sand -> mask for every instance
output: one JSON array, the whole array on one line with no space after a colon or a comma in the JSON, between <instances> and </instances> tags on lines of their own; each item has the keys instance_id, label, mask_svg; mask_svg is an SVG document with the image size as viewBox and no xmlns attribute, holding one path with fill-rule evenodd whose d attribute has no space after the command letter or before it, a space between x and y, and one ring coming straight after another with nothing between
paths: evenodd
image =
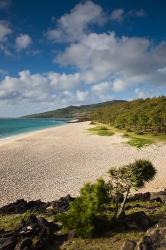
<instances>
[{"instance_id":1,"label":"sand","mask_svg":"<svg viewBox=\"0 0 166 250\"><path fill-rule=\"evenodd\" d=\"M126 144L126 139L117 134L110 137L93 135L86 130L90 127L89 122L78 123L68 124L58 127L51 128L18 136L0 141L0 206L13 202L17 199L23 198L27 200L38 199L45 201L51 201L68 194L77 195L81 186L86 182L92 181L101 176L106 177L109 169L113 166L120 166L140 158L148 159L153 162L158 171L155 180L148 184L143 190L154 191L166 188L166 145L162 143L148 146L140 150Z\"/></svg>"}]
</instances>

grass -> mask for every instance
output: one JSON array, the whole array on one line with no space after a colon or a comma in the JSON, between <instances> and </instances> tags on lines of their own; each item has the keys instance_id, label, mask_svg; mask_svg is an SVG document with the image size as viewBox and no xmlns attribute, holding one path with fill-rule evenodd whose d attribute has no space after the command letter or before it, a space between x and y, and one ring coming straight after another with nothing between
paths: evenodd
<instances>
[{"instance_id":1,"label":"grass","mask_svg":"<svg viewBox=\"0 0 166 250\"><path fill-rule=\"evenodd\" d=\"M145 235L145 232L139 231L116 231L110 230L104 235L98 238L89 239L85 239L75 238L70 241L66 241L64 245L59 248L62 250L110 250L121 249L124 242L124 241L128 239L138 241L141 237ZM149 216L152 221L152 224L157 223L159 219L163 217L164 216L162 215L166 213L166 205L163 203L148 201L145 202L141 201L136 201L132 202L128 202L125 206L130 208L126 210L126 214L130 214L134 212L143 211Z\"/></svg>"},{"instance_id":2,"label":"grass","mask_svg":"<svg viewBox=\"0 0 166 250\"><path fill-rule=\"evenodd\" d=\"M91 133L96 134L100 136L110 136L114 135L114 132L109 129L108 127L104 126L95 126L95 127L88 129Z\"/></svg>"},{"instance_id":3,"label":"grass","mask_svg":"<svg viewBox=\"0 0 166 250\"><path fill-rule=\"evenodd\" d=\"M130 140L128 142L129 145L139 148L149 145L154 143L154 141L150 139L145 138L131 137L130 136Z\"/></svg>"},{"instance_id":4,"label":"grass","mask_svg":"<svg viewBox=\"0 0 166 250\"><path fill-rule=\"evenodd\" d=\"M98 123L95 127L90 128L89 131L98 135L105 136L109 136L117 133L129 139L127 143L132 146L139 148L141 148L148 145L161 142L166 142L166 135L164 134L157 134L157 135L145 133L146 134L139 134L136 132L129 131L122 129L117 128L107 125Z\"/></svg>"},{"instance_id":5,"label":"grass","mask_svg":"<svg viewBox=\"0 0 166 250\"><path fill-rule=\"evenodd\" d=\"M21 221L21 220L25 219L25 220L29 217L30 213L31 212L26 212L22 214L3 215L0 215L0 229L4 229L5 231L9 231L15 229Z\"/></svg>"},{"instance_id":6,"label":"grass","mask_svg":"<svg viewBox=\"0 0 166 250\"><path fill-rule=\"evenodd\" d=\"M66 244L65 247L66 248L61 248L59 249L74 250L116 250L121 249L121 248L123 244L126 239L138 240L145 234L142 232L135 232L125 233L126 232L122 233L112 234L112 235L100 238L92 239L85 239L75 238L71 241Z\"/></svg>"},{"instance_id":7,"label":"grass","mask_svg":"<svg viewBox=\"0 0 166 250\"><path fill-rule=\"evenodd\" d=\"M4 215L0 215L0 230L3 229L6 231L9 231L14 229L20 224L22 220L26 220L30 215L34 215L43 217L48 220L50 221L54 221L55 220L55 216L48 216L44 214L41 214L37 212L32 212L28 211L22 214L18 214Z\"/></svg>"},{"instance_id":8,"label":"grass","mask_svg":"<svg viewBox=\"0 0 166 250\"><path fill-rule=\"evenodd\" d=\"M139 240L146 233L141 231L122 231L121 229L112 230L108 231L100 237L91 239L87 239L75 238L71 240L66 240L63 245L59 244L57 248L57 239L51 243L52 244L46 248L49 250L58 249L61 250L110 250L121 249L123 244L126 239L135 240ZM166 204L152 201L135 201L126 203L126 214L130 214L134 212L143 211L150 217L153 223L157 223L159 219L163 217L163 214L166 214ZM20 223L22 219L26 219L29 215L34 213L27 212L20 215L10 215L0 216L0 229L9 230L13 229ZM108 215L108 220L112 214L109 210ZM51 215L51 217L45 217L48 219L53 219ZM40 215L42 214L37 214Z\"/></svg>"}]
</instances>

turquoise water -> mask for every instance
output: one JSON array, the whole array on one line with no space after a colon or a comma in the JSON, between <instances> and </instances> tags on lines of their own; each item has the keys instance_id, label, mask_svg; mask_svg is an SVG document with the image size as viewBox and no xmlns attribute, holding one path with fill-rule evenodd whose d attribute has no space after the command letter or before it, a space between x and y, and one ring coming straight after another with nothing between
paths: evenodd
<instances>
[{"instance_id":1,"label":"turquoise water","mask_svg":"<svg viewBox=\"0 0 166 250\"><path fill-rule=\"evenodd\" d=\"M58 120L54 119L0 119L0 139L27 132L38 130L51 127L58 126L65 124L65 121Z\"/></svg>"}]
</instances>

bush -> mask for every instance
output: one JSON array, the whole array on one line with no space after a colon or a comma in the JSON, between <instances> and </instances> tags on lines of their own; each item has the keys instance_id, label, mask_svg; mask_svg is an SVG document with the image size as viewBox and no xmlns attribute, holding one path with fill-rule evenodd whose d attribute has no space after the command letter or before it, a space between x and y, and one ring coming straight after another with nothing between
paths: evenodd
<instances>
[{"instance_id":1,"label":"bush","mask_svg":"<svg viewBox=\"0 0 166 250\"><path fill-rule=\"evenodd\" d=\"M142 131L137 131L136 134L139 135L143 135L145 133Z\"/></svg>"},{"instance_id":2,"label":"bush","mask_svg":"<svg viewBox=\"0 0 166 250\"><path fill-rule=\"evenodd\" d=\"M99 129L100 130L108 130L108 128L104 126L100 126Z\"/></svg>"},{"instance_id":3,"label":"bush","mask_svg":"<svg viewBox=\"0 0 166 250\"><path fill-rule=\"evenodd\" d=\"M109 192L107 184L102 179L98 179L96 183L92 184L89 183L84 185L80 192L80 196L73 201L69 208L69 210L66 214L62 214L60 217L61 222L62 221L64 229L68 231L69 230L73 229L77 232L75 233L83 238L92 237L96 231L96 220L98 213L99 213L103 210L104 206L109 200Z\"/></svg>"}]
</instances>

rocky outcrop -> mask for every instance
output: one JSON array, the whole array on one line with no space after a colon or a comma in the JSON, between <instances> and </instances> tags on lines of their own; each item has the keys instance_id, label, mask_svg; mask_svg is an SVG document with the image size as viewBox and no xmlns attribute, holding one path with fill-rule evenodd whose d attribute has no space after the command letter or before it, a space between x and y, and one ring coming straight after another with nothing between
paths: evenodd
<instances>
[{"instance_id":1,"label":"rocky outcrop","mask_svg":"<svg viewBox=\"0 0 166 250\"><path fill-rule=\"evenodd\" d=\"M9 232L0 231L0 250L31 250L44 249L45 247L49 242L55 233L56 232L60 229L58 225L52 222L49 222L45 219L41 217L37 217L33 215L32 215L25 221L23 220L19 226L14 230Z\"/></svg>"},{"instance_id":2,"label":"rocky outcrop","mask_svg":"<svg viewBox=\"0 0 166 250\"><path fill-rule=\"evenodd\" d=\"M165 250L166 248L166 217L163 217L158 223L156 226L151 228L147 231L145 236L143 237L137 242L129 240L127 240L125 241L123 246L122 246L121 250Z\"/></svg>"},{"instance_id":3,"label":"rocky outcrop","mask_svg":"<svg viewBox=\"0 0 166 250\"><path fill-rule=\"evenodd\" d=\"M136 212L126 216L123 218L122 223L129 229L133 229L144 230L146 231L151 225L151 221L147 215L142 211L140 212Z\"/></svg>"},{"instance_id":4,"label":"rocky outcrop","mask_svg":"<svg viewBox=\"0 0 166 250\"><path fill-rule=\"evenodd\" d=\"M165 203L166 201L166 191L164 190L165 191L155 192L150 194L150 200L155 201L157 201Z\"/></svg>"},{"instance_id":5,"label":"rocky outcrop","mask_svg":"<svg viewBox=\"0 0 166 250\"><path fill-rule=\"evenodd\" d=\"M23 213L27 211L31 211L44 213L48 213L55 214L61 212L66 212L69 206L70 202L74 200L74 198L69 195L63 197L58 200L46 203L39 200L34 201L30 201L28 202L23 199L17 200L16 202L12 203L9 204L0 208L0 215L13 214L19 214Z\"/></svg>"}]
</instances>

